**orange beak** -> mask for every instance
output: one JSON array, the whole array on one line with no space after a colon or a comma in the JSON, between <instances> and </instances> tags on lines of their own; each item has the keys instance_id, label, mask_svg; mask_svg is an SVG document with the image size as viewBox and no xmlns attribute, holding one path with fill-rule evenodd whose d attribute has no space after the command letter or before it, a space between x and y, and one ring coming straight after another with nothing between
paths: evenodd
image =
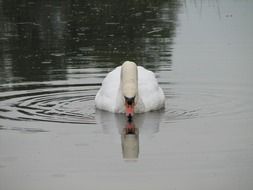
<instances>
[{"instance_id":1,"label":"orange beak","mask_svg":"<svg viewBox=\"0 0 253 190\"><path fill-rule=\"evenodd\" d=\"M126 102L125 106L125 110L127 118L128 117L133 117L134 113L134 104L130 105L129 106Z\"/></svg>"}]
</instances>

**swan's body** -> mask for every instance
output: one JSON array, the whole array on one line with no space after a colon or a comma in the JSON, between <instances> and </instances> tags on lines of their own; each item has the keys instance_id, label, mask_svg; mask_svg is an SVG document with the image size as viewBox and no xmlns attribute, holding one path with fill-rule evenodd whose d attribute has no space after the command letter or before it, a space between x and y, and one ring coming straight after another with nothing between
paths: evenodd
<instances>
[{"instance_id":1,"label":"swan's body","mask_svg":"<svg viewBox=\"0 0 253 190\"><path fill-rule=\"evenodd\" d=\"M151 111L160 109L164 107L165 102L165 98L164 94L162 90L159 86L154 73L140 66L137 67L135 63L127 61L122 65L116 68L107 75L103 81L101 87L96 96L95 100L96 108L116 113L125 113L126 109L125 105L127 104L128 100L133 100L134 110L135 113L139 113Z\"/></svg>"}]
</instances>

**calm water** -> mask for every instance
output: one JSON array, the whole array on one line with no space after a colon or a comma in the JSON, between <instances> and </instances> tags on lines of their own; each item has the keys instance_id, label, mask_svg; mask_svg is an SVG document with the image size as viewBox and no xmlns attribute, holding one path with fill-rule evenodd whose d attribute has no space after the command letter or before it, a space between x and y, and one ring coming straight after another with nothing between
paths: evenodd
<instances>
[{"instance_id":1,"label":"calm water","mask_svg":"<svg viewBox=\"0 0 253 190\"><path fill-rule=\"evenodd\" d=\"M75 1L65 0L50 2L27 0L14 3L8 0L0 0L0 190L51 189L125 189L129 190L152 189L238 189L251 190L253 186L253 24L253 2L248 0L238 1L234 0L144 1ZM125 60L132 60L156 73L158 80L166 95L166 110L137 115L133 123L138 129L136 135L124 135L125 119L120 115L94 110L94 98L106 74ZM127 160L129 150L133 159Z\"/></svg>"}]
</instances>

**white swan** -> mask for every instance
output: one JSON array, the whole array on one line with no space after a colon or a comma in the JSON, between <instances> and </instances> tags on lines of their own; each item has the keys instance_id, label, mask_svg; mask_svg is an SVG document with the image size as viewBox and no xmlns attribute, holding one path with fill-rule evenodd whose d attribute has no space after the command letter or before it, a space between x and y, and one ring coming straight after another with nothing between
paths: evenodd
<instances>
[{"instance_id":1,"label":"white swan","mask_svg":"<svg viewBox=\"0 0 253 190\"><path fill-rule=\"evenodd\" d=\"M164 94L162 90L159 86L154 73L148 70L141 66L137 66L134 62L126 61L120 66L116 68L107 75L103 81L102 85L95 98L95 102L96 108L103 110L109 111L115 113L126 113L127 116L133 116L134 113L139 113L151 111L160 109L164 107L165 103L165 98Z\"/></svg>"}]
</instances>

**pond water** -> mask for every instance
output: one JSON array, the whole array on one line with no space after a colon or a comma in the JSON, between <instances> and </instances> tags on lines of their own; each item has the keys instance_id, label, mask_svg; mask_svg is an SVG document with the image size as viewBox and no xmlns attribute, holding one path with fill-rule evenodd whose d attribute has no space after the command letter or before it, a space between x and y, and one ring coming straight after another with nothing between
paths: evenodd
<instances>
[{"instance_id":1,"label":"pond water","mask_svg":"<svg viewBox=\"0 0 253 190\"><path fill-rule=\"evenodd\" d=\"M128 189L239 189L250 190L253 186L253 53L253 2L247 0L237 1L233 0L145 1L75 1L66 0L50 2L45 2L34 0L25 0L14 3L8 0L0 0L0 189L8 190L47 189ZM121 115L96 110L94 106L94 98L106 74L125 60L131 60L154 72L166 96L166 106L164 110L136 115L133 123L138 129L135 135L125 135L124 128L127 124Z\"/></svg>"}]
</instances>

